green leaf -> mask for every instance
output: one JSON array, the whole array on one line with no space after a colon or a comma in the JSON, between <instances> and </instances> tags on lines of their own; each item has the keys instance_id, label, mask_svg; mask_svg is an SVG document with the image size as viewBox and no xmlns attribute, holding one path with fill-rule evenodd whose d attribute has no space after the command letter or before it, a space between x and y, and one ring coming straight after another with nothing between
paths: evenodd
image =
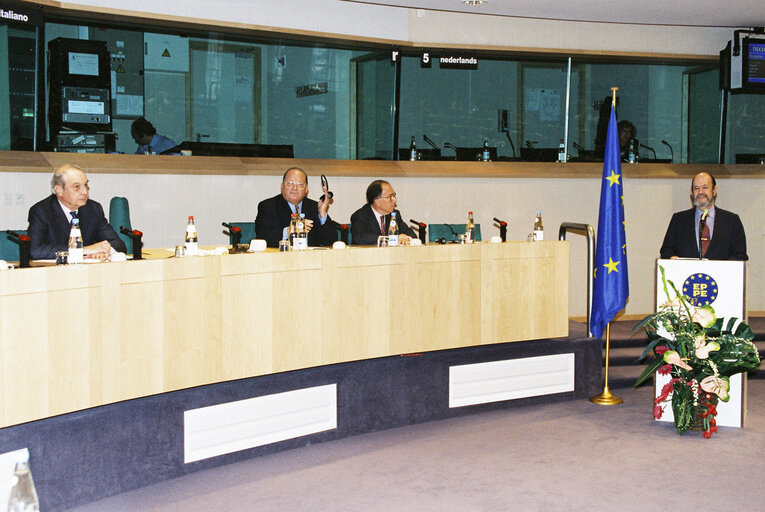
<instances>
[{"instance_id":1,"label":"green leaf","mask_svg":"<svg viewBox=\"0 0 765 512\"><path fill-rule=\"evenodd\" d=\"M656 357L653 361L648 364L640 376L635 383L633 387L636 388L642 384L656 372L659 368L665 364L663 358L664 357Z\"/></svg>"}]
</instances>

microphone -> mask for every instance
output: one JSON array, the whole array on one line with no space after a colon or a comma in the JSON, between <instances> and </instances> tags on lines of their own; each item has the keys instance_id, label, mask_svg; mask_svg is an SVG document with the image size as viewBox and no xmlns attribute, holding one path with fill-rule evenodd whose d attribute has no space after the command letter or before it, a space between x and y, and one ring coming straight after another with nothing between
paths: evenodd
<instances>
[{"instance_id":1,"label":"microphone","mask_svg":"<svg viewBox=\"0 0 765 512\"><path fill-rule=\"evenodd\" d=\"M572 144L575 149L581 153L585 152L585 148L577 143L578 142L573 142Z\"/></svg>"},{"instance_id":2,"label":"microphone","mask_svg":"<svg viewBox=\"0 0 765 512\"><path fill-rule=\"evenodd\" d=\"M645 149L652 151L654 156L654 160L656 160L656 153L654 149L653 148L642 143L639 143L639 146Z\"/></svg>"},{"instance_id":3,"label":"microphone","mask_svg":"<svg viewBox=\"0 0 765 512\"><path fill-rule=\"evenodd\" d=\"M350 245L348 240L349 236L349 226L346 224L341 224L336 221L332 220L333 225L336 229L340 231L340 241L344 242L345 244Z\"/></svg>"},{"instance_id":4,"label":"microphone","mask_svg":"<svg viewBox=\"0 0 765 512\"><path fill-rule=\"evenodd\" d=\"M513 158L516 158L516 150L513 142L509 132L507 129L503 130L503 131L507 137L513 152Z\"/></svg>"},{"instance_id":5,"label":"microphone","mask_svg":"<svg viewBox=\"0 0 765 512\"><path fill-rule=\"evenodd\" d=\"M232 241L232 247L235 248L241 243L241 239L242 233L240 227L231 225L223 221L222 226L227 228L231 237Z\"/></svg>"},{"instance_id":6,"label":"microphone","mask_svg":"<svg viewBox=\"0 0 765 512\"><path fill-rule=\"evenodd\" d=\"M423 134L423 138L425 142L426 142L430 145L435 149L440 149L440 147L425 134Z\"/></svg>"},{"instance_id":7,"label":"microphone","mask_svg":"<svg viewBox=\"0 0 765 512\"><path fill-rule=\"evenodd\" d=\"M333 192L329 190L328 181L325 175L321 174L321 180L322 188L327 190L327 193L330 199L334 198L333 197ZM320 201L324 201L325 197L324 193L320 197Z\"/></svg>"},{"instance_id":8,"label":"microphone","mask_svg":"<svg viewBox=\"0 0 765 512\"><path fill-rule=\"evenodd\" d=\"M142 260L142 243L141 239L143 235L142 231L127 228L126 226L120 226L119 229L120 233L125 235L129 237L133 242L133 260Z\"/></svg>"},{"instance_id":9,"label":"microphone","mask_svg":"<svg viewBox=\"0 0 765 512\"><path fill-rule=\"evenodd\" d=\"M423 244L427 243L426 242L426 229L427 225L423 222L419 222L413 219L409 219L411 223L417 224L418 228L418 237Z\"/></svg>"},{"instance_id":10,"label":"microphone","mask_svg":"<svg viewBox=\"0 0 765 512\"><path fill-rule=\"evenodd\" d=\"M502 242L506 242L507 230L507 222L501 220L497 218L493 218L493 220L499 224L500 233L500 237L502 241Z\"/></svg>"},{"instance_id":11,"label":"microphone","mask_svg":"<svg viewBox=\"0 0 765 512\"><path fill-rule=\"evenodd\" d=\"M448 148L454 150L456 153L457 149L456 146L449 142L446 142L443 144L444 148Z\"/></svg>"},{"instance_id":12,"label":"microphone","mask_svg":"<svg viewBox=\"0 0 765 512\"><path fill-rule=\"evenodd\" d=\"M30 268L30 263L31 239L27 234L21 234L11 230L6 230L7 234L13 237L14 241L19 244L19 268Z\"/></svg>"},{"instance_id":13,"label":"microphone","mask_svg":"<svg viewBox=\"0 0 765 512\"><path fill-rule=\"evenodd\" d=\"M671 161L672 163L674 159L673 150L672 146L665 140L661 140L661 143L669 147L671 154Z\"/></svg>"}]
</instances>

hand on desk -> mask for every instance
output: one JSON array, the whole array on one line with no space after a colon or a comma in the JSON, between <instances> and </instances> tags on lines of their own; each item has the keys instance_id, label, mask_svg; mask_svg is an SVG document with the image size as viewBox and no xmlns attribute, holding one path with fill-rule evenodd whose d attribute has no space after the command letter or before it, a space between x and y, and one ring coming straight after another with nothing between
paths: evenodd
<instances>
[{"instance_id":1,"label":"hand on desk","mask_svg":"<svg viewBox=\"0 0 765 512\"><path fill-rule=\"evenodd\" d=\"M85 258L92 259L97 259L102 261L108 259L111 253L111 246L108 241L102 241L83 248L83 253Z\"/></svg>"}]
</instances>

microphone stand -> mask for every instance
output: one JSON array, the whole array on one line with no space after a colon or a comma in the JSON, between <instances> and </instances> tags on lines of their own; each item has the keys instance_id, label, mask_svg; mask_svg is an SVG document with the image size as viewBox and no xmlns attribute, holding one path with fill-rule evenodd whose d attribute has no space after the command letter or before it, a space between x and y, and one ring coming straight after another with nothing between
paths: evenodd
<instances>
[{"instance_id":1,"label":"microphone stand","mask_svg":"<svg viewBox=\"0 0 765 512\"><path fill-rule=\"evenodd\" d=\"M674 160L673 148L672 147L666 140L661 140L661 143L669 147L671 154L671 162L675 161Z\"/></svg>"},{"instance_id":2,"label":"microphone stand","mask_svg":"<svg viewBox=\"0 0 765 512\"><path fill-rule=\"evenodd\" d=\"M513 158L516 158L516 150L514 144L510 135L509 131L505 129L503 131L507 137L512 149L513 154Z\"/></svg>"},{"instance_id":3,"label":"microphone stand","mask_svg":"<svg viewBox=\"0 0 765 512\"><path fill-rule=\"evenodd\" d=\"M652 152L654 156L654 160L658 159L657 158L655 150L653 148L642 143L639 143L639 146L645 149L652 151Z\"/></svg>"},{"instance_id":4,"label":"microphone stand","mask_svg":"<svg viewBox=\"0 0 765 512\"><path fill-rule=\"evenodd\" d=\"M19 268L30 268L31 238L27 235L18 233L11 230L7 230L6 233L12 237L13 237L14 241L19 244Z\"/></svg>"},{"instance_id":5,"label":"microphone stand","mask_svg":"<svg viewBox=\"0 0 765 512\"><path fill-rule=\"evenodd\" d=\"M423 244L427 243L426 242L426 224L422 222L419 222L413 219L409 219L411 223L417 224L418 228L418 237Z\"/></svg>"},{"instance_id":6,"label":"microphone stand","mask_svg":"<svg viewBox=\"0 0 765 512\"><path fill-rule=\"evenodd\" d=\"M698 247L699 255L699 259L702 260L703 259L702 250L702 232L706 224L706 217L708 214L708 210L702 212L699 227L699 243Z\"/></svg>"},{"instance_id":7,"label":"microphone stand","mask_svg":"<svg viewBox=\"0 0 765 512\"><path fill-rule=\"evenodd\" d=\"M120 233L125 235L129 237L133 242L133 260L142 260L142 243L141 239L143 234L140 230L132 230L124 226L119 226Z\"/></svg>"},{"instance_id":8,"label":"microphone stand","mask_svg":"<svg viewBox=\"0 0 765 512\"><path fill-rule=\"evenodd\" d=\"M499 224L500 236L502 242L506 242L507 232L507 222L495 218L492 219L497 222Z\"/></svg>"}]
</instances>

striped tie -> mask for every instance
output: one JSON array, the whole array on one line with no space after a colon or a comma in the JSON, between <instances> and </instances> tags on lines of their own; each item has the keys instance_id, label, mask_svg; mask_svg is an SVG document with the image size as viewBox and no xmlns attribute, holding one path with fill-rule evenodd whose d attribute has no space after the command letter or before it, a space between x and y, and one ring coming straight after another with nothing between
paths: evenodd
<instances>
[{"instance_id":1,"label":"striped tie","mask_svg":"<svg viewBox=\"0 0 765 512\"><path fill-rule=\"evenodd\" d=\"M701 252L700 257L705 257L707 251L710 243L710 232L709 227L705 221L701 221L699 227L699 236L701 248Z\"/></svg>"},{"instance_id":2,"label":"striped tie","mask_svg":"<svg viewBox=\"0 0 765 512\"><path fill-rule=\"evenodd\" d=\"M385 217L383 214L380 218L380 222L381 232L384 236L386 234L385 223Z\"/></svg>"}]
</instances>

